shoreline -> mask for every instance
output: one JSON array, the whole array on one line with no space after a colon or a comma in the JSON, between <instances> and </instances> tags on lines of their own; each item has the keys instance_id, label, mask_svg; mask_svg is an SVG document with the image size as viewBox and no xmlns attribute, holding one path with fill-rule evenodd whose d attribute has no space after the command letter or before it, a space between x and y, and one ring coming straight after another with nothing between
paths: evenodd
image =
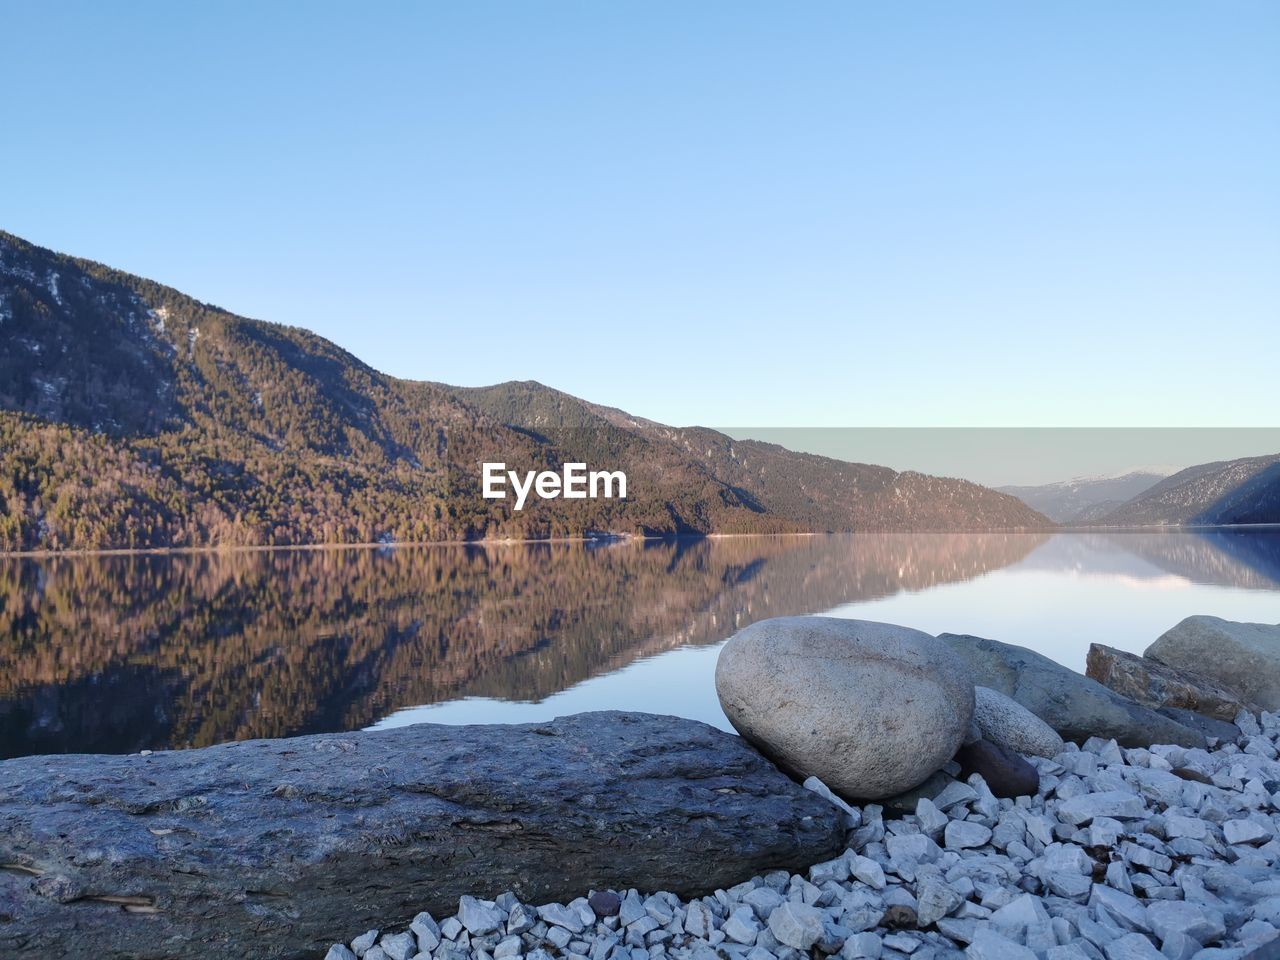
<instances>
[{"instance_id":1,"label":"shoreline","mask_svg":"<svg viewBox=\"0 0 1280 960\"><path fill-rule=\"evenodd\" d=\"M843 803L817 782L791 783L735 737L697 723L641 714L577 714L547 724L481 725L446 732L493 769L459 773L446 810L436 798L442 766L376 785L368 810L391 806L390 825L435 817L467 833L461 840L483 852L484 872L463 864L440 883L441 844L423 850L418 836L390 850L347 836L342 856L280 857L245 881L235 845L218 841L259 831L249 808L271 812L266 837L307 822L311 847L328 851L335 822L308 808L332 801L311 789L320 770L346 791L369 783L367 774L433 743L431 724L383 734L329 734L110 758L94 790L66 796L65 782L85 783L87 756L29 760L43 775L21 778L28 805L9 804L19 847L0 877L34 914L0 931L0 945L34 953L77 946L90 934L99 945L140 957L263 958L485 960L800 960L821 954L846 960L987 958L1249 960L1276 938L1280 907L1280 799L1257 790L1279 770L1280 714L1243 715L1240 742L1199 748L1155 744L1128 748L1097 737L1048 757L1027 756L1040 781L1034 795L997 796L981 774L951 778L889 801ZM635 777L591 783L595 819L609 809L604 828L589 834L559 831L569 794L538 806L504 771L542 755L545 773L588 752L644 764L662 730L682 745L691 734L699 741L697 757L643 768L652 810L693 849L721 853L712 867L635 827ZM110 878L123 892L65 902L44 895L33 877L97 887L101 864L77 857L87 834L100 840L99 825L129 839L131 874ZM95 802L110 794L140 804L166 783L198 784L201 756L256 785L202 796L194 811L163 803L140 814ZM558 855L543 856L542 844L511 850L527 830L532 837L554 828L585 864L566 877ZM45 817L58 817L81 831L52 845L22 842ZM399 874L389 882L345 888L352 858ZM805 827L806 854L793 849L789 833L770 847L780 810L793 831L819 815L823 828ZM219 870L178 871L192 844L207 846ZM707 815L689 820L689 799L669 803L675 784L697 791ZM216 892L244 891L246 907L229 895L212 915L192 909ZM326 896L312 895L298 873L332 881ZM752 763L729 774L723 751ZM579 765L583 777L599 775L595 761ZM650 855L663 858L660 872L646 869ZM64 809L67 803L93 806L91 814ZM470 816L460 819L454 807L465 800Z\"/></svg>"},{"instance_id":2,"label":"shoreline","mask_svg":"<svg viewBox=\"0 0 1280 960\"><path fill-rule=\"evenodd\" d=\"M767 533L724 533L653 535L620 534L594 537L511 538L453 539L447 540L223 546L219 545L89 549L0 551L0 559L43 559L63 557L165 556L300 551L318 551L396 549L440 547L475 547L578 543L589 544L766 538L801 538L896 534L920 536L933 535L1031 534L1105 534L1196 533L1208 531L1249 532L1280 531L1280 522L1224 525L1163 525L1115 527L1079 526L992 528L965 530L889 530L869 529L850 531L798 531Z\"/></svg>"},{"instance_id":3,"label":"shoreline","mask_svg":"<svg viewBox=\"0 0 1280 960\"><path fill-rule=\"evenodd\" d=\"M501 546L578 543L589 544L742 538L751 537L812 537L833 535L823 532L787 532L754 534L681 534L669 536L653 536L626 534L590 537L452 539L448 540L337 543L269 545L159 547L18 551L0 551L0 559L75 557L218 554L303 551L377 550L382 549L392 550L436 547Z\"/></svg>"}]
</instances>

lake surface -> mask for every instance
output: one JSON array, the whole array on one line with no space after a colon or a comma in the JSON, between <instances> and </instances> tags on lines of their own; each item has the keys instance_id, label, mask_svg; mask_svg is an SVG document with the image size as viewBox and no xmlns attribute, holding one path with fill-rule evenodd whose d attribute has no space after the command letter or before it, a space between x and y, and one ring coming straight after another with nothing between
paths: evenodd
<instances>
[{"instance_id":1,"label":"lake surface","mask_svg":"<svg viewBox=\"0 0 1280 960\"><path fill-rule=\"evenodd\" d=\"M0 558L0 757L63 752L122 752L423 722L526 722L584 710L617 708L673 713L728 727L715 698L712 679L718 648L735 630L765 617L815 613L895 622L933 632L973 633L1030 647L1080 671L1092 641L1139 652L1170 626L1194 612L1269 623L1280 622L1280 530L1156 534L881 534L585 544L531 544L105 557Z\"/></svg>"}]
</instances>

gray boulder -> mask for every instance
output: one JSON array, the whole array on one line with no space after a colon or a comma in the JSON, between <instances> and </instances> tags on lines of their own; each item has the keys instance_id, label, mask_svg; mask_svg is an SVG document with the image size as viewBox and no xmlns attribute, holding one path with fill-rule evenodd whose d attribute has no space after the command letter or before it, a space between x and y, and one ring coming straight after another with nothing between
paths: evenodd
<instances>
[{"instance_id":1,"label":"gray boulder","mask_svg":"<svg viewBox=\"0 0 1280 960\"><path fill-rule=\"evenodd\" d=\"M1086 664L1086 675L1121 695L1154 709L1170 708L1191 711L1222 721L1232 721L1240 710L1249 707L1237 694L1205 676L1175 668L1148 657L1143 657L1094 642L1089 648Z\"/></svg>"},{"instance_id":2,"label":"gray boulder","mask_svg":"<svg viewBox=\"0 0 1280 960\"><path fill-rule=\"evenodd\" d=\"M1123 746L1149 746L1156 743L1196 747L1206 747L1204 735L1114 692L1092 680L1026 648L975 636L944 634L939 637L968 667L976 683L1007 695L1036 715L1065 739L1081 743L1091 736L1117 740Z\"/></svg>"},{"instance_id":3,"label":"gray boulder","mask_svg":"<svg viewBox=\"0 0 1280 960\"><path fill-rule=\"evenodd\" d=\"M1051 758L1061 752L1064 745L1062 737L1044 721L1010 697L984 686L976 686L974 720L986 740L1019 753Z\"/></svg>"},{"instance_id":4,"label":"gray boulder","mask_svg":"<svg viewBox=\"0 0 1280 960\"><path fill-rule=\"evenodd\" d=\"M1157 712L1181 724L1197 731L1207 738L1215 738L1224 743L1238 742L1242 735L1240 728L1231 722L1219 720L1193 711L1174 707L1160 707Z\"/></svg>"},{"instance_id":5,"label":"gray boulder","mask_svg":"<svg viewBox=\"0 0 1280 960\"><path fill-rule=\"evenodd\" d=\"M1241 697L1251 712L1280 710L1280 625L1234 622L1215 617L1198 615L1186 618L1155 641L1144 653L1145 657L1179 670L1198 673L1218 683Z\"/></svg>"},{"instance_id":6,"label":"gray boulder","mask_svg":"<svg viewBox=\"0 0 1280 960\"><path fill-rule=\"evenodd\" d=\"M317 957L354 930L406 926L422 909L453 915L463 894L492 898L509 889L529 904L571 900L586 889L649 889L701 896L774 868L798 872L845 849L841 810L790 780L739 738L691 720L634 713L577 714L544 724L467 726L417 725L387 731L246 742L145 756L43 756L0 762L0 881L0 956L134 958ZM488 929L486 904L463 903L464 922Z\"/></svg>"},{"instance_id":7,"label":"gray boulder","mask_svg":"<svg viewBox=\"0 0 1280 960\"><path fill-rule=\"evenodd\" d=\"M822 617L792 617L759 621L736 634L722 649L716 667L716 688L723 709L736 730L785 770L798 778L815 776L845 798L876 799L896 795L917 785L952 758L967 733L973 710L973 683L963 663L942 643L922 632L890 624Z\"/></svg>"}]
</instances>

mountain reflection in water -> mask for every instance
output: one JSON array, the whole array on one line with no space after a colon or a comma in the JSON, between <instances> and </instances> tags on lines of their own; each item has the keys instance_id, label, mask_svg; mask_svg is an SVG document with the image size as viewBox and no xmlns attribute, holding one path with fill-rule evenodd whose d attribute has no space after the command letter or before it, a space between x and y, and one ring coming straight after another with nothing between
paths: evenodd
<instances>
[{"instance_id":1,"label":"mountain reflection in water","mask_svg":"<svg viewBox=\"0 0 1280 960\"><path fill-rule=\"evenodd\" d=\"M645 667L652 683L677 682L675 670L696 670L686 684L697 704L676 701L671 710L716 721L709 657L679 661L680 650L701 647L707 651L750 622L769 617L820 612L893 619L932 631L1009 627L989 616L1026 608L1028 584L1043 592L1073 576L1092 575L1112 588L1169 580L1214 593L1193 599L1208 613L1248 620L1251 610L1280 607L1280 534L878 534L644 542L532 544L131 556L0 558L0 757L57 752L120 752L339 730L415 720L534 719L577 690L591 692L586 706L643 709L644 683L632 684L628 670ZM1155 637L1136 637L1137 650Z\"/></svg>"}]
</instances>

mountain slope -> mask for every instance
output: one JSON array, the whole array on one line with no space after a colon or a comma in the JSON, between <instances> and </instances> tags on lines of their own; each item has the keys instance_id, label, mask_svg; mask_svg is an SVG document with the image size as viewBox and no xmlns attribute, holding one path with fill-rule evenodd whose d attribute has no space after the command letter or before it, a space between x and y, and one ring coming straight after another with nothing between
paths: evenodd
<instances>
[{"instance_id":1,"label":"mountain slope","mask_svg":"<svg viewBox=\"0 0 1280 960\"><path fill-rule=\"evenodd\" d=\"M1042 485L1022 486L1003 486L996 489L1018 498L1031 507L1057 523L1093 523L1161 481L1168 474L1141 470L1114 477L1086 477Z\"/></svg>"},{"instance_id":2,"label":"mountain slope","mask_svg":"<svg viewBox=\"0 0 1280 960\"><path fill-rule=\"evenodd\" d=\"M1280 453L1197 465L1174 474L1106 515L1101 522L1110 525L1222 525L1260 523L1280 523Z\"/></svg>"},{"instance_id":3,"label":"mountain slope","mask_svg":"<svg viewBox=\"0 0 1280 960\"><path fill-rule=\"evenodd\" d=\"M474 389L388 378L323 338L301 329L243 318L151 281L40 248L0 232L0 550L226 545L572 536L598 531L651 534L871 529L975 529L1043 527L1047 521L1015 499L972 484L803 455L698 428L672 429L529 382ZM546 469L571 460L628 472L627 500L532 501L521 513L480 495L480 463L504 460L512 470Z\"/></svg>"},{"instance_id":4,"label":"mountain slope","mask_svg":"<svg viewBox=\"0 0 1280 960\"><path fill-rule=\"evenodd\" d=\"M786 516L807 530L894 529L958 530L1046 526L1044 519L1014 498L963 480L942 478L790 451L780 446L753 440L736 440L711 429L671 427L581 400L536 383L525 382L466 389L454 388L454 395L509 425L552 439L563 447L589 452L601 462L618 462L640 474L656 463L661 470L669 462L693 460L730 488L744 503L768 515Z\"/></svg>"}]
</instances>

